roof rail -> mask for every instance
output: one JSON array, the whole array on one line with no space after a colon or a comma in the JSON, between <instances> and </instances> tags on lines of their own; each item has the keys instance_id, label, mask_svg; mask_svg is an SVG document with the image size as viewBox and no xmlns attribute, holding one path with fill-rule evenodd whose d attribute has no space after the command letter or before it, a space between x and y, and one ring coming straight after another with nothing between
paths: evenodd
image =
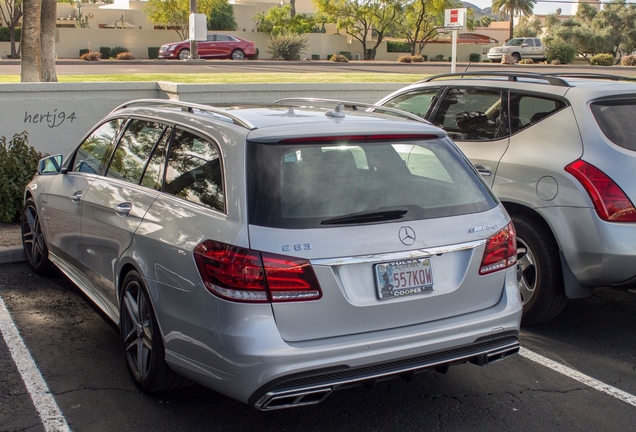
<instances>
[{"instance_id":1,"label":"roof rail","mask_svg":"<svg viewBox=\"0 0 636 432\"><path fill-rule=\"evenodd\" d=\"M615 75L606 74L590 73L581 72L579 73L567 72L565 73L551 73L546 75L558 77L567 78L580 78L595 79L617 81L623 81L636 82L636 78L633 78Z\"/></svg>"},{"instance_id":2,"label":"roof rail","mask_svg":"<svg viewBox=\"0 0 636 432\"><path fill-rule=\"evenodd\" d=\"M511 81L517 81L521 78L526 79L530 79L544 81L551 85L566 87L570 87L569 83L555 75L527 72L505 71L478 71L474 72L465 72L442 74L431 76L417 82L417 83L430 82L439 79L472 77L476 78L481 77L504 77Z\"/></svg>"},{"instance_id":3,"label":"roof rail","mask_svg":"<svg viewBox=\"0 0 636 432\"><path fill-rule=\"evenodd\" d=\"M285 105L304 106L310 105L317 106L332 107L340 105L344 108L349 108L356 111L359 107L374 111L391 113L408 119L424 123L429 123L428 121L416 115L399 109L376 105L367 103L341 100L336 99L316 98L284 98L274 101L275 104Z\"/></svg>"},{"instance_id":4,"label":"roof rail","mask_svg":"<svg viewBox=\"0 0 636 432\"><path fill-rule=\"evenodd\" d=\"M195 109L221 116L237 125L251 130L257 128L255 126L245 119L225 110L208 105L196 103L165 99L137 99L121 104L110 112L114 112L126 108L134 106L143 106L147 107L152 106L158 106L162 105L171 108L180 108L184 111L193 113Z\"/></svg>"}]
</instances>

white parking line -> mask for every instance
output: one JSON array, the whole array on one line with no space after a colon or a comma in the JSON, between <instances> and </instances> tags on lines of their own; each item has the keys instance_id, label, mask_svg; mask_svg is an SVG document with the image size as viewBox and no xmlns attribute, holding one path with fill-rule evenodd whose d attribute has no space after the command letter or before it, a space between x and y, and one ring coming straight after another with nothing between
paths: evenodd
<instances>
[{"instance_id":1,"label":"white parking line","mask_svg":"<svg viewBox=\"0 0 636 432\"><path fill-rule=\"evenodd\" d=\"M633 395L616 388L554 361L547 358L525 348L521 348L519 352L520 355L577 381L597 390L612 396L631 405L636 406L636 396Z\"/></svg>"},{"instance_id":2,"label":"white parking line","mask_svg":"<svg viewBox=\"0 0 636 432\"><path fill-rule=\"evenodd\" d=\"M62 413L55 401L42 376L27 348L1 297L0 298L0 331L24 382L42 422L44 427L47 432L64 432L71 431Z\"/></svg>"}]
</instances>

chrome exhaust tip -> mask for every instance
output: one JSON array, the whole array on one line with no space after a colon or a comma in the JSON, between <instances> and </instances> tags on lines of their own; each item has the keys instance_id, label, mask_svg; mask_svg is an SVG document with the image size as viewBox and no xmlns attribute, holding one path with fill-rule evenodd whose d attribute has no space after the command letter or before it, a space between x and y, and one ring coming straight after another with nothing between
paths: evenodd
<instances>
[{"instance_id":1,"label":"chrome exhaust tip","mask_svg":"<svg viewBox=\"0 0 636 432\"><path fill-rule=\"evenodd\" d=\"M324 388L320 388L308 390L290 391L279 393L275 393L271 392L266 394L255 404L255 408L262 411L266 411L318 404L333 392L333 387L326 387Z\"/></svg>"}]
</instances>

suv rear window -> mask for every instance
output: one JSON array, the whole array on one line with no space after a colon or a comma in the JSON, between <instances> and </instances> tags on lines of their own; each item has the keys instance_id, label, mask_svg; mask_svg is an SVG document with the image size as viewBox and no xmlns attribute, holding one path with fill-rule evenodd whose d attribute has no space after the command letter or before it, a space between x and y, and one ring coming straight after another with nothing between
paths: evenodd
<instances>
[{"instance_id":1,"label":"suv rear window","mask_svg":"<svg viewBox=\"0 0 636 432\"><path fill-rule=\"evenodd\" d=\"M329 220L354 213L374 211L380 209L408 209L400 220L429 219L484 211L497 205L497 201L476 175L456 148L441 138L426 141L385 143L358 143L293 144L280 145L249 143L247 164L249 220L250 224L278 228L316 228L334 225ZM352 220L343 223L359 223Z\"/></svg>"},{"instance_id":2,"label":"suv rear window","mask_svg":"<svg viewBox=\"0 0 636 432\"><path fill-rule=\"evenodd\" d=\"M636 151L636 142L634 139L634 132L633 121L636 116L636 99L626 100L606 101L591 103L591 110L601 130L606 137L614 143L619 146L629 150Z\"/></svg>"}]
</instances>

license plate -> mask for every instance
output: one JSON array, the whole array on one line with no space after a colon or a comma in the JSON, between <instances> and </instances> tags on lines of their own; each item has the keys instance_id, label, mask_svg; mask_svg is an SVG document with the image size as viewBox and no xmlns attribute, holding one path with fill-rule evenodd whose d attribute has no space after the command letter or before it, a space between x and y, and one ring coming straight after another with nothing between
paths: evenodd
<instances>
[{"instance_id":1,"label":"license plate","mask_svg":"<svg viewBox=\"0 0 636 432\"><path fill-rule=\"evenodd\" d=\"M423 259L405 260L377 264L374 266L376 279L376 285L379 299L382 300L420 294L434 292L432 269L431 263L429 258L421 258Z\"/></svg>"}]
</instances>

